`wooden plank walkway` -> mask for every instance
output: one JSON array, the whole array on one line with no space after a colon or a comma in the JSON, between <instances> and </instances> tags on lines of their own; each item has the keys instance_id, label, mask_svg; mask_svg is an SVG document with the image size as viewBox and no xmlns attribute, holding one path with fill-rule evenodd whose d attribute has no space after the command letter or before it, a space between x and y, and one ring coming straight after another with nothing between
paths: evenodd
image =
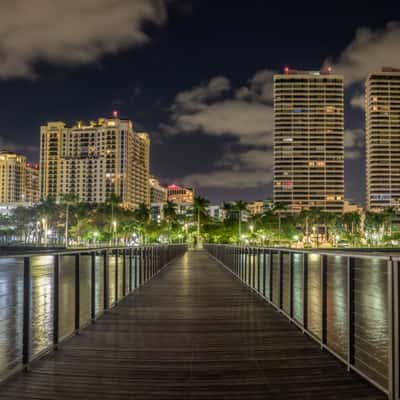
<instances>
[{"instance_id":1,"label":"wooden plank walkway","mask_svg":"<svg viewBox=\"0 0 400 400\"><path fill-rule=\"evenodd\" d=\"M342 364L326 352L321 352L318 346L248 289L204 252L194 251L188 253L165 269L158 276L121 303L120 307L109 312L94 325L64 344L60 350L36 362L31 372L20 374L0 388L0 400L27 399L31 400L64 399L163 399L232 399L274 399L350 399L386 399L383 394L353 373L348 373Z\"/></svg>"}]
</instances>

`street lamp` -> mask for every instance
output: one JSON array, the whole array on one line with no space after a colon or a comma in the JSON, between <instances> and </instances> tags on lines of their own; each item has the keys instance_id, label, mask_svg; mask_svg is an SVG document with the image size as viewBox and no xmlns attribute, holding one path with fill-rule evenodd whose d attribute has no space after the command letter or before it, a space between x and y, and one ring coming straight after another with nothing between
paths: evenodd
<instances>
[{"instance_id":1,"label":"street lamp","mask_svg":"<svg viewBox=\"0 0 400 400\"><path fill-rule=\"evenodd\" d=\"M117 224L117 221L115 220L112 221L113 231L113 240L115 246L116 240Z\"/></svg>"},{"instance_id":2,"label":"street lamp","mask_svg":"<svg viewBox=\"0 0 400 400\"><path fill-rule=\"evenodd\" d=\"M93 233L94 243L96 243L97 242L98 232L96 231L94 232Z\"/></svg>"}]
</instances>

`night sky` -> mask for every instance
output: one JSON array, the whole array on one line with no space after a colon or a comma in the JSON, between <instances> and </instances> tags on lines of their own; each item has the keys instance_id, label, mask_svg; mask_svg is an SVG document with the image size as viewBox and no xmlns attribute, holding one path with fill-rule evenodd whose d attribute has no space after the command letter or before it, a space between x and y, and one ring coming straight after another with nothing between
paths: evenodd
<instances>
[{"instance_id":1,"label":"night sky","mask_svg":"<svg viewBox=\"0 0 400 400\"><path fill-rule=\"evenodd\" d=\"M199 193L215 203L230 199L256 200L271 197L272 163L272 75L286 65L300 69L318 69L326 62L332 63L336 72L344 73L346 85L345 135L346 151L346 197L359 202L364 202L364 141L363 82L368 72L384 65L400 68L400 14L400 10L380 3L380 9L364 9L364 14L342 16L335 13L333 6L308 9L281 2L273 9L266 0L194 0L190 1L144 0L82 0L74 2L62 0L1 0L0 5L0 88L1 146L25 154L34 162L39 158L39 126L51 120L62 120L70 124L78 120L88 121L101 116L110 116L113 109L118 109L122 117L132 119L137 130L149 131L152 139L151 170L162 182L194 185ZM329 8L329 15L314 15L317 9L323 11Z\"/></svg>"}]
</instances>

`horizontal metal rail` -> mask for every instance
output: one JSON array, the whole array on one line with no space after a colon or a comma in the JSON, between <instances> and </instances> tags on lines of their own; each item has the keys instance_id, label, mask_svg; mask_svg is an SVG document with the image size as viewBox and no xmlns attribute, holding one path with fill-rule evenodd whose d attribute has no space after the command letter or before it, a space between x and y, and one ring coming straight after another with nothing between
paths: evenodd
<instances>
[{"instance_id":1,"label":"horizontal metal rail","mask_svg":"<svg viewBox=\"0 0 400 400\"><path fill-rule=\"evenodd\" d=\"M11 255L1 259L0 279L0 343L4 344L0 351L0 382L3 382L22 369L29 370L33 361L54 350L66 339L81 332L85 327L96 322L101 315L117 305L124 298L158 274L162 268L187 250L187 245L160 245L140 247L79 249L64 251L55 251L44 254Z\"/></svg>"},{"instance_id":2,"label":"horizontal metal rail","mask_svg":"<svg viewBox=\"0 0 400 400\"><path fill-rule=\"evenodd\" d=\"M207 244L203 247L228 270L271 305L304 333L308 335L320 345L321 349L330 352L346 365L347 370L356 372L388 395L389 400L399 399L399 269L400 254L379 252L311 250L245 247L225 245Z\"/></svg>"}]
</instances>

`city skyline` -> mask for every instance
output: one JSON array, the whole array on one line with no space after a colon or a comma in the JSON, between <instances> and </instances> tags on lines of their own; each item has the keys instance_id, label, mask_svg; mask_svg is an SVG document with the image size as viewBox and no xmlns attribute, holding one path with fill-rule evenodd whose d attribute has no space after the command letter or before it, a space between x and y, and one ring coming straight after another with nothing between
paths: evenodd
<instances>
[{"instance_id":1,"label":"city skyline","mask_svg":"<svg viewBox=\"0 0 400 400\"><path fill-rule=\"evenodd\" d=\"M110 17L118 27L119 9L124 15L131 30L82 32L77 28L74 37L65 38L60 25L50 43L37 43L34 37L16 36L12 49L5 47L6 56L0 65L0 73L4 107L0 111L3 123L0 146L24 154L32 161L39 161L39 126L49 121L62 120L70 124L79 119L88 121L100 115L109 116L112 109L118 109L123 118L131 119L139 129L149 131L152 142L152 159L151 172L163 182L174 182L196 188L196 192L216 202L238 198L249 200L272 197L272 74L282 72L285 65L301 69L319 69L328 59L336 72L344 74L345 92L345 197L365 204L365 165L363 93L367 75L385 65L400 67L400 57L392 49L400 35L396 21L400 20L400 12L395 8L383 7L371 16L306 16L293 9L291 14L282 8L271 8L261 1L252 1L252 7L225 7L224 1L213 7L210 1L138 2L143 7L115 2L111 10L108 1L96 2L98 24ZM11 26L23 17L28 26L44 26L52 16L45 12L40 16L22 16L9 11L6 26ZM66 23L74 20L76 13L73 7L68 10L52 10L65 14ZM66 43L64 54L57 53L57 44ZM92 18L89 8L81 14L79 18ZM28 42L33 52L26 51L24 39ZM41 51L46 46L48 52Z\"/></svg>"}]
</instances>

